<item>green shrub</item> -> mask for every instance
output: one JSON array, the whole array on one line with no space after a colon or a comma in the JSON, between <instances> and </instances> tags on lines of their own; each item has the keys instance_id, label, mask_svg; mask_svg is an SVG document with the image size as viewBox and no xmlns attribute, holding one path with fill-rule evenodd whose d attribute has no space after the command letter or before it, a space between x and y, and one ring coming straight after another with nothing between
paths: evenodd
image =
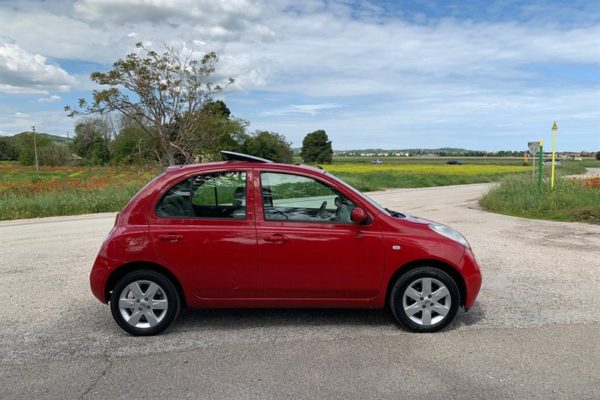
<instances>
[{"instance_id":1,"label":"green shrub","mask_svg":"<svg viewBox=\"0 0 600 400\"><path fill-rule=\"evenodd\" d=\"M509 177L499 185L490 190L480 201L481 206L487 210L504 214L532 218L566 221L578 221L594 223L600 223L600 187L585 187L579 182L575 180L564 178L557 180L555 190L550 190L548 181L544 181L542 192L538 192L536 180L529 177Z\"/></svg>"}]
</instances>

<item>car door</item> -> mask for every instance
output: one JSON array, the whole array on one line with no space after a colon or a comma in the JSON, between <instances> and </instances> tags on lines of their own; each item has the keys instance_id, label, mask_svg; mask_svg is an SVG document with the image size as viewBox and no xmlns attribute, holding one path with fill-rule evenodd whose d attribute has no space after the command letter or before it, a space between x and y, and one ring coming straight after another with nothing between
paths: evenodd
<instances>
[{"instance_id":1,"label":"car door","mask_svg":"<svg viewBox=\"0 0 600 400\"><path fill-rule=\"evenodd\" d=\"M165 189L158 203L149 217L149 231L155 251L164 264L176 270L184 285L192 290L199 299L255 297L257 274L257 249L252 186L250 178L252 171L242 170L229 170L198 174L183 178Z\"/></svg>"},{"instance_id":2,"label":"car door","mask_svg":"<svg viewBox=\"0 0 600 400\"><path fill-rule=\"evenodd\" d=\"M258 270L258 286L263 296L270 298L323 299L366 299L374 297L380 289L384 265L384 253L381 233L374 224L358 225L350 221L350 213L356 204L332 186L306 175L282 172L262 171L255 176L255 186L260 188L255 195L257 199Z\"/></svg>"}]
</instances>

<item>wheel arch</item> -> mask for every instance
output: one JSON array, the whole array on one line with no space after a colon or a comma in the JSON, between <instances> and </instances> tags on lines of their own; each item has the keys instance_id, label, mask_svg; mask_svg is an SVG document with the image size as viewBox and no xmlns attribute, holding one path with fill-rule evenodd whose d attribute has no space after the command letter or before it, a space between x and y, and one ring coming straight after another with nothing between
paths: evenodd
<instances>
[{"instance_id":1,"label":"wheel arch","mask_svg":"<svg viewBox=\"0 0 600 400\"><path fill-rule=\"evenodd\" d=\"M180 297L183 306L185 307L187 303L185 293L179 279L168 269L156 263L144 261L138 261L134 262L130 262L122 265L114 270L110 275L105 286L105 294L107 301L110 299L110 293L120 279L131 272L141 270L151 270L160 273L169 279L174 285Z\"/></svg>"},{"instance_id":2,"label":"wheel arch","mask_svg":"<svg viewBox=\"0 0 600 400\"><path fill-rule=\"evenodd\" d=\"M398 268L392 275L389 280L387 285L385 301L386 307L390 305L390 296L394 283L403 275L419 267L428 267L437 268L447 273L456 283L459 289L460 301L459 306L464 306L466 299L466 284L460 272L454 267L449 264L439 260L431 259L424 259L412 261Z\"/></svg>"}]
</instances>

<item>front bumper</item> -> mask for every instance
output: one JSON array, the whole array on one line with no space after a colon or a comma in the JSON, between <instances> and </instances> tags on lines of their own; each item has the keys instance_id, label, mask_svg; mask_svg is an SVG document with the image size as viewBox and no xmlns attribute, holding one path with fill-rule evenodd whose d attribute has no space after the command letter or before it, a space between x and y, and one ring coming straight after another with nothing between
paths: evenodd
<instances>
[{"instance_id":1,"label":"front bumper","mask_svg":"<svg viewBox=\"0 0 600 400\"><path fill-rule=\"evenodd\" d=\"M471 250L467 248L462 259L461 264L462 264L460 269L465 282L465 286L466 296L464 304L464 308L467 310L471 308L474 304L482 284L482 277L480 269L474 255Z\"/></svg>"}]
</instances>

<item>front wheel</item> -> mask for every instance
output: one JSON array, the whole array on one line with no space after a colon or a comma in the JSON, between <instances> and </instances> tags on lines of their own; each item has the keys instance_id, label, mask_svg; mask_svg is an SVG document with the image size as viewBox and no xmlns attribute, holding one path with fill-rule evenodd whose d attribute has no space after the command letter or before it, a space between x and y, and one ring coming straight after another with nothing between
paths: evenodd
<instances>
[{"instance_id":1,"label":"front wheel","mask_svg":"<svg viewBox=\"0 0 600 400\"><path fill-rule=\"evenodd\" d=\"M147 270L141 270L129 273L119 280L111 293L110 304L112 315L118 325L127 332L136 336L145 336L157 334L169 327L179 313L180 301L178 293L171 280L158 272Z\"/></svg>"},{"instance_id":2,"label":"front wheel","mask_svg":"<svg viewBox=\"0 0 600 400\"><path fill-rule=\"evenodd\" d=\"M397 321L403 326L412 331L419 332L433 332L441 330L449 324L456 315L460 301L460 294L456 282L446 273L439 269L431 267L418 267L400 276L392 288L389 301L392 313Z\"/></svg>"}]
</instances>

